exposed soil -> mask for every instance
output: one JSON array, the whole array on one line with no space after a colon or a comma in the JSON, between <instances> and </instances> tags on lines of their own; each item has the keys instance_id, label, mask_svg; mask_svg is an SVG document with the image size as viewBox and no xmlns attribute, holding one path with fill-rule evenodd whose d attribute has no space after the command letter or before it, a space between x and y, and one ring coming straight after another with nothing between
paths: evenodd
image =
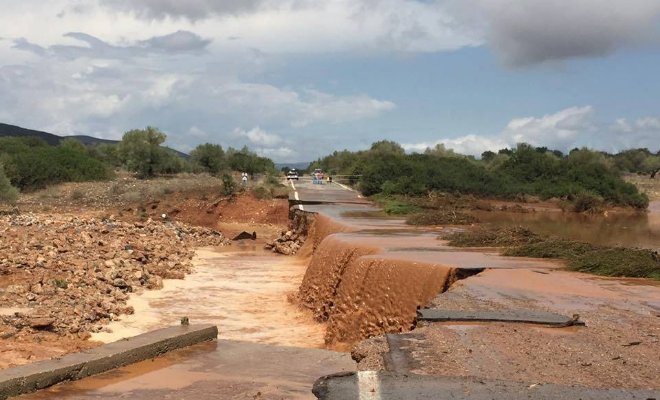
<instances>
[{"instance_id":1,"label":"exposed soil","mask_svg":"<svg viewBox=\"0 0 660 400\"><path fill-rule=\"evenodd\" d=\"M523 309L557 312L569 315L577 312L587 327L549 328L526 324L488 323L421 323L415 331L402 336L403 347L413 372L430 375L473 376L537 383L573 384L594 387L660 388L660 367L657 356L660 346L660 287L628 285L616 280L597 279L583 274L560 271L551 271L542 275L532 271L490 270L459 282L449 291L436 297L430 306L450 309L471 310L490 310Z\"/></svg>"},{"instance_id":2,"label":"exposed soil","mask_svg":"<svg viewBox=\"0 0 660 400\"><path fill-rule=\"evenodd\" d=\"M105 330L108 323L135 311L126 303L131 293L161 288L163 278L180 279L192 270L192 259L198 246L219 246L229 244L227 239L242 231L257 232L260 247L286 229L288 205L284 199L258 200L249 191L230 197L220 195L221 183L217 178L201 175L186 175L145 181L123 175L111 182L70 183L52 187L43 191L21 195L17 210L5 209L0 222L0 368L54 357L99 344L88 340L91 333ZM226 236L219 232L221 228L227 232Z\"/></svg>"},{"instance_id":3,"label":"exposed soil","mask_svg":"<svg viewBox=\"0 0 660 400\"><path fill-rule=\"evenodd\" d=\"M44 358L61 350L67 342L78 348L88 346L82 343L74 344L77 340L83 341L120 315L133 313L132 307L125 305L130 293L161 288L163 278L180 279L191 270L195 247L205 245L221 246L227 241L220 232L169 221L124 222L112 216L102 219L80 215L54 214L20 214L0 217L2 239L0 243L0 272L3 278L0 287L0 307L4 310L0 325L5 347L11 342L24 343L32 340L43 345L41 353L31 355L29 359ZM32 345L24 350L14 345L14 352L0 354L0 364L15 364L27 361ZM56 348L50 351L46 348L52 339ZM21 356L13 358L17 351Z\"/></svg>"}]
</instances>

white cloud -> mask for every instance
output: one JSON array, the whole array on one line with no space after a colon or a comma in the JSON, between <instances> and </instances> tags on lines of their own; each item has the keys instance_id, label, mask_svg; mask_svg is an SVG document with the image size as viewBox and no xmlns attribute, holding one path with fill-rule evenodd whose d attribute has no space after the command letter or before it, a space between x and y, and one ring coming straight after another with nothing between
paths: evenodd
<instances>
[{"instance_id":1,"label":"white cloud","mask_svg":"<svg viewBox=\"0 0 660 400\"><path fill-rule=\"evenodd\" d=\"M402 145L406 151L413 152L422 152L428 148L433 148L439 144L444 144L447 149L453 149L456 153L471 155L479 155L486 150L497 150L508 147L509 143L498 137L490 137L471 134L456 138L444 138L433 142L411 143Z\"/></svg>"},{"instance_id":2,"label":"white cloud","mask_svg":"<svg viewBox=\"0 0 660 400\"><path fill-rule=\"evenodd\" d=\"M396 105L389 101L374 99L366 95L340 96L309 89L300 91L279 88L274 85L237 82L221 83L211 89L212 94L220 103L229 105L231 110L238 110L245 115L259 121L285 121L292 127L301 128L316 123L330 123L334 124L374 117L394 109Z\"/></svg>"},{"instance_id":3,"label":"white cloud","mask_svg":"<svg viewBox=\"0 0 660 400\"><path fill-rule=\"evenodd\" d=\"M248 138L251 144L260 147L272 147L282 143L283 139L278 135L271 133L269 133L259 127L256 127L248 131L237 129L234 132L236 135Z\"/></svg>"},{"instance_id":4,"label":"white cloud","mask_svg":"<svg viewBox=\"0 0 660 400\"><path fill-rule=\"evenodd\" d=\"M232 133L238 137L247 138L249 142L249 147L254 150L257 154L279 160L292 160L300 154L293 149L294 145L291 141L284 138L277 134L268 132L258 126L248 130L237 128Z\"/></svg>"},{"instance_id":5,"label":"white cloud","mask_svg":"<svg viewBox=\"0 0 660 400\"><path fill-rule=\"evenodd\" d=\"M486 150L495 151L505 148L511 148L520 143L526 143L541 147L546 147L566 152L573 148L585 146L601 150L614 152L633 147L646 147L652 150L658 148L657 140L660 136L660 118L652 117L639 118L632 123L621 117L610 123L599 123L596 118L596 111L590 105L581 107L572 107L539 117L520 117L512 119L500 133L492 135L478 135L472 134L454 138L443 138L433 141L403 144L404 149L413 152L421 152L438 144L444 144L446 148L454 150L459 153L478 156Z\"/></svg>"},{"instance_id":6,"label":"white cloud","mask_svg":"<svg viewBox=\"0 0 660 400\"><path fill-rule=\"evenodd\" d=\"M595 125L593 119L594 109L590 106L573 107L562 110L553 114L548 114L541 117L532 117L516 118L511 120L503 132L503 136L508 143L518 143L523 142L538 146L545 146L553 148L564 149L576 142L580 135L584 135L594 131Z\"/></svg>"}]
</instances>

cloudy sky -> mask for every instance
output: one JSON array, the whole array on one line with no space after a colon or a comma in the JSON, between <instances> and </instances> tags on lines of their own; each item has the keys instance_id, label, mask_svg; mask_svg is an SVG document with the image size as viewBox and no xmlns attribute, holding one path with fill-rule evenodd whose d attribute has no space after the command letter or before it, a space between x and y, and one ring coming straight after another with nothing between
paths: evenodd
<instances>
[{"instance_id":1,"label":"cloudy sky","mask_svg":"<svg viewBox=\"0 0 660 400\"><path fill-rule=\"evenodd\" d=\"M246 145L278 161L308 161L337 149L361 149L380 139L396 140L412 151L442 143L463 153L475 154L525 142L565 150L581 145L610 151L633 147L660 148L660 0L102 0L0 0L0 121L63 135L84 134L117 140L128 129L152 125L168 133L168 145L187 152L204 141L237 147Z\"/></svg>"}]
</instances>

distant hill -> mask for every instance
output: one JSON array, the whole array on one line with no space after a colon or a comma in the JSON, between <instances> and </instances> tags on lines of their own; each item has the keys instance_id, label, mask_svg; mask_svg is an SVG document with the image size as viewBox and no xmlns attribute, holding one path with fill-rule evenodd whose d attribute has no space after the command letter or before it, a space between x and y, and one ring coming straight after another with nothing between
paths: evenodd
<instances>
[{"instance_id":1,"label":"distant hill","mask_svg":"<svg viewBox=\"0 0 660 400\"><path fill-rule=\"evenodd\" d=\"M85 135L61 136L46 132L24 128L8 124L0 123L0 137L14 136L15 137L37 137L43 140L51 146L57 146L63 140L67 138L75 139L86 145L105 144L116 144L120 141L97 138ZM174 150L176 152L182 157L188 159L190 155Z\"/></svg>"},{"instance_id":2,"label":"distant hill","mask_svg":"<svg viewBox=\"0 0 660 400\"><path fill-rule=\"evenodd\" d=\"M275 165L276 169L280 170L285 167L289 169L293 169L304 170L310 165L310 162L293 162L291 163L275 163Z\"/></svg>"},{"instance_id":3,"label":"distant hill","mask_svg":"<svg viewBox=\"0 0 660 400\"><path fill-rule=\"evenodd\" d=\"M60 136L50 133L36 130L28 129L8 124L0 123L0 137L12 136L19 137L36 137L40 138L50 145L55 146L59 145L60 142L66 138L72 138L77 140L86 145L99 144L103 143L112 144L118 143L118 141L112 140L102 139L84 135L66 136Z\"/></svg>"}]
</instances>

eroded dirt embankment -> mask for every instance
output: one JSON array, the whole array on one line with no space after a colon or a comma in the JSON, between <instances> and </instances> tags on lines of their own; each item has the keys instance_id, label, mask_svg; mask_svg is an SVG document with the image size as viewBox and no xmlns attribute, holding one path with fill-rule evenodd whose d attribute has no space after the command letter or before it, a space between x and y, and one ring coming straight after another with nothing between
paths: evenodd
<instances>
[{"instance_id":1,"label":"eroded dirt embankment","mask_svg":"<svg viewBox=\"0 0 660 400\"><path fill-rule=\"evenodd\" d=\"M365 338L389 332L398 332L410 330L414 322L417 308L426 304L447 286L453 275L453 268L435 264L408 261L397 257L385 249L336 233L356 230L323 215L316 215L307 245L314 251L298 294L301 304L312 311L318 321L327 321L325 340L328 345L351 344Z\"/></svg>"}]
</instances>

